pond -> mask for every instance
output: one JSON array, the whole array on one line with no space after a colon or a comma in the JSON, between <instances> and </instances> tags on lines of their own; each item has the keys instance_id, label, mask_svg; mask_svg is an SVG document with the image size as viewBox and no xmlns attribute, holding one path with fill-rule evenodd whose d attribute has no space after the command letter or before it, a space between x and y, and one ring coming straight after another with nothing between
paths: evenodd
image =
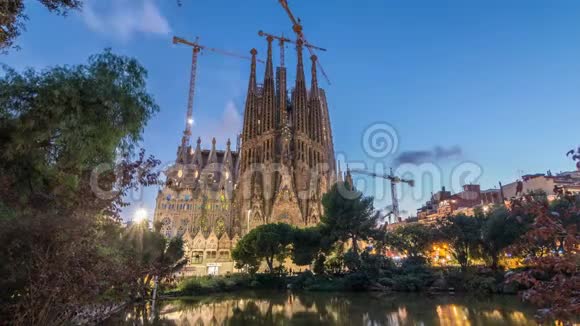
<instances>
[{"instance_id":1,"label":"pond","mask_svg":"<svg viewBox=\"0 0 580 326\"><path fill-rule=\"evenodd\" d=\"M426 295L363 293L330 293L254 292L241 292L158 302L154 319L151 323L151 307L147 305L139 305L130 307L123 312L111 318L105 325L302 325L492 325L536 325L533 317L535 309L519 302L516 296L498 296L487 299L478 299L460 296L440 295L427 297Z\"/></svg>"}]
</instances>

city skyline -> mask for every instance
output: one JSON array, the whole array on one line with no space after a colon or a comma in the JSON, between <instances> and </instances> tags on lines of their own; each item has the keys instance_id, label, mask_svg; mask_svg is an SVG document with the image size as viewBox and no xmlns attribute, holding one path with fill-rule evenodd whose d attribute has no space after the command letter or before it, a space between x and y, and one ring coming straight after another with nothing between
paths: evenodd
<instances>
[{"instance_id":1,"label":"city skyline","mask_svg":"<svg viewBox=\"0 0 580 326\"><path fill-rule=\"evenodd\" d=\"M323 5L292 4L301 18L309 41L330 50L319 57L333 84L329 86L319 77L320 82L327 90L337 158L352 162L364 162L371 168L379 159L368 155L361 143L366 129L384 121L396 130L399 151L378 162L387 167L403 152L437 152L436 147L453 154L430 157L446 175L461 162L476 162L484 171L479 181L484 189L492 187L499 181L512 181L521 174L575 169L573 162L565 157L565 152L576 145L574 124L580 117L578 90L580 86L580 43L573 43L580 35L580 5L564 0L558 8L543 6L537 1L522 1L506 6L495 0L478 5L446 0L454 7L425 7L426 1L414 2L392 1L370 5L366 8L354 7L348 2L338 2L330 11ZM181 8L171 2L148 1L122 2L106 10L88 1L83 14L72 14L66 18L52 16L36 3L30 3L28 29L18 41L23 50L12 52L1 61L20 70L26 66L41 67L67 63L81 63L89 55L111 46L115 52L138 58L149 71L149 87L161 108L145 130L143 147L165 163L174 160L185 118L191 51L171 45L171 35L193 38L196 34L208 45L248 54L250 48L257 47L260 58L265 59L266 42L256 34L261 29L276 34L292 35L290 23L276 1L265 2L251 1L239 9L226 6L224 1L208 3L185 3ZM236 132L241 131L241 120L249 69L249 62L209 55L201 56L196 93L194 139L200 136L206 149L211 143L211 137L215 136L222 149L228 137L235 143ZM134 207L144 206L153 211L155 191L152 186ZM412 212L425 200L402 200L402 209ZM47 32L55 34L69 33L65 38L45 38ZM389 195L376 204L379 209L391 202ZM287 67L295 67L294 56L288 56ZM228 19L228 28L220 27L222 19ZM340 25L341 19L349 22L348 27ZM289 45L286 53L295 53ZM257 72L263 74L263 65Z\"/></svg>"}]
</instances>

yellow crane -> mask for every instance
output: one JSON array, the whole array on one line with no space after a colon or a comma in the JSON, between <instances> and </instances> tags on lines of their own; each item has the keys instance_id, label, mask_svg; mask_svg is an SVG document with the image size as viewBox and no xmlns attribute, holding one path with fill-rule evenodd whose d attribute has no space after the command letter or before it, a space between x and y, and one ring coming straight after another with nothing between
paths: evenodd
<instances>
[{"instance_id":1,"label":"yellow crane","mask_svg":"<svg viewBox=\"0 0 580 326\"><path fill-rule=\"evenodd\" d=\"M290 9L286 0L278 0L279 2L286 12L291 21L293 25L293 30L297 36L299 41L306 46L308 50L311 55L315 55L313 46L307 41L305 37L303 32L303 28L300 22L300 19L295 17ZM320 71L330 86L331 83L329 79L319 60L316 61Z\"/></svg>"},{"instance_id":2,"label":"yellow crane","mask_svg":"<svg viewBox=\"0 0 580 326\"><path fill-rule=\"evenodd\" d=\"M267 37L265 38L270 39L275 39L279 41L280 51L280 67L284 67L285 56L285 52L284 43L293 43L295 44L296 42L292 40L285 37L283 36L285 35L279 36L275 35L264 32L261 29L258 33L259 36ZM313 44L305 44L306 48L311 48L322 51L326 51L326 49L312 45Z\"/></svg>"},{"instance_id":3,"label":"yellow crane","mask_svg":"<svg viewBox=\"0 0 580 326\"><path fill-rule=\"evenodd\" d=\"M241 58L250 60L253 58L232 52L202 45L198 43L200 37L196 37L195 41L189 41L183 38L173 36L173 44L183 44L192 47L192 58L190 79L188 99L185 131L182 140L182 149L184 152L188 145L189 145L191 133L191 127L193 124L193 108L195 89L198 56L201 51L207 51L223 55ZM256 62L265 63L261 60L257 59Z\"/></svg>"}]
</instances>

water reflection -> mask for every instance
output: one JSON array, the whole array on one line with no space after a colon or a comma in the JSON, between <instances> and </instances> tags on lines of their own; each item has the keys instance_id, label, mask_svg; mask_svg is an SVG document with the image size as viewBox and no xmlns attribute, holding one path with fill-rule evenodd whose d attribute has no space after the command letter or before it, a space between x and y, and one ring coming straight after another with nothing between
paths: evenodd
<instances>
[{"instance_id":1,"label":"water reflection","mask_svg":"<svg viewBox=\"0 0 580 326\"><path fill-rule=\"evenodd\" d=\"M532 308L524 306L514 297L496 297L486 301L457 297L444 297L428 298L417 295L383 295L364 293L291 293L254 292L231 295L223 295L187 300L166 301L160 304L155 314L156 318L151 318L151 310L149 306L136 306L110 320L106 325L297 325L420 325L534 325Z\"/></svg>"}]
</instances>

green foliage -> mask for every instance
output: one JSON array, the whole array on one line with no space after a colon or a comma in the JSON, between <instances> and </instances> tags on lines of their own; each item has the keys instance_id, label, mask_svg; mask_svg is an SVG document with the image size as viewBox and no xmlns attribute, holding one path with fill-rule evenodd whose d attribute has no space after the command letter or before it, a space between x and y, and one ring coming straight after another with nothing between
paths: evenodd
<instances>
[{"instance_id":1,"label":"green foliage","mask_svg":"<svg viewBox=\"0 0 580 326\"><path fill-rule=\"evenodd\" d=\"M324 214L321 218L321 232L334 242L337 241L344 243L350 240L355 253L358 253L358 241L371 239L377 224L379 215L374 212L372 197L365 197L359 194L354 198L346 197L343 193L344 186L340 184L336 184L322 197L322 203L324 207Z\"/></svg>"},{"instance_id":2,"label":"green foliage","mask_svg":"<svg viewBox=\"0 0 580 326\"><path fill-rule=\"evenodd\" d=\"M218 276L214 276L192 277L182 280L175 289L167 292L168 295L192 296L220 292L229 292L238 290L258 287L259 283L256 282L256 278L247 274L230 274L232 275Z\"/></svg>"},{"instance_id":3,"label":"green foliage","mask_svg":"<svg viewBox=\"0 0 580 326\"><path fill-rule=\"evenodd\" d=\"M393 278L392 285L393 290L397 291L406 292L415 292L425 290L426 283L424 279L416 275L411 274L409 275L397 275Z\"/></svg>"},{"instance_id":4,"label":"green foliage","mask_svg":"<svg viewBox=\"0 0 580 326\"><path fill-rule=\"evenodd\" d=\"M485 296L499 292L500 285L504 284L502 276L497 278L492 275L471 271L467 272L449 271L445 276L448 286L453 288L457 291L467 292L475 296Z\"/></svg>"},{"instance_id":5,"label":"green foliage","mask_svg":"<svg viewBox=\"0 0 580 326\"><path fill-rule=\"evenodd\" d=\"M319 227L312 227L308 228L296 228L293 230L292 249L292 260L296 265L301 266L310 265L317 256L321 248L322 235Z\"/></svg>"},{"instance_id":6,"label":"green foliage","mask_svg":"<svg viewBox=\"0 0 580 326\"><path fill-rule=\"evenodd\" d=\"M411 257L424 256L425 252L432 243L434 239L434 235L432 230L429 227L422 224L415 223L411 224L407 224L397 228L391 232L387 232L385 243L390 246Z\"/></svg>"},{"instance_id":7,"label":"green foliage","mask_svg":"<svg viewBox=\"0 0 580 326\"><path fill-rule=\"evenodd\" d=\"M341 274L344 270L344 260L342 255L333 255L329 257L328 257L325 262L325 270L329 273L335 275Z\"/></svg>"},{"instance_id":8,"label":"green foliage","mask_svg":"<svg viewBox=\"0 0 580 326\"><path fill-rule=\"evenodd\" d=\"M481 220L477 218L463 215L458 215L449 217L442 222L440 227L441 237L449 243L452 255L459 263L464 272L470 264L470 259L477 257L478 253L481 235Z\"/></svg>"},{"instance_id":9,"label":"green foliage","mask_svg":"<svg viewBox=\"0 0 580 326\"><path fill-rule=\"evenodd\" d=\"M313 272L317 274L321 275L325 273L325 266L326 256L322 253L318 255L313 265Z\"/></svg>"},{"instance_id":10,"label":"green foliage","mask_svg":"<svg viewBox=\"0 0 580 326\"><path fill-rule=\"evenodd\" d=\"M395 264L391 259L386 257L382 255L372 254L366 251L361 254L361 258L360 271L365 274L371 279L375 280L382 276L391 275L396 268Z\"/></svg>"},{"instance_id":11,"label":"green foliage","mask_svg":"<svg viewBox=\"0 0 580 326\"><path fill-rule=\"evenodd\" d=\"M25 28L24 22L28 19L27 15L24 13L25 5L25 0L12 0L0 2L0 30L2 31L0 34L0 54L7 51L9 48L14 47L14 41L21 33ZM50 11L58 14L65 15L71 10L79 9L81 6L81 0L40 0L39 2L43 5Z\"/></svg>"},{"instance_id":12,"label":"green foliage","mask_svg":"<svg viewBox=\"0 0 580 326\"><path fill-rule=\"evenodd\" d=\"M360 272L354 272L348 274L344 279L344 288L351 291L362 291L366 290L369 286L371 282L369 276L364 273Z\"/></svg>"},{"instance_id":13,"label":"green foliage","mask_svg":"<svg viewBox=\"0 0 580 326\"><path fill-rule=\"evenodd\" d=\"M232 257L236 262L238 268L248 267L255 272L263 259L266 263L270 273L274 273L274 260L281 262L289 255L294 233L294 228L287 224L281 222L276 224L267 224L261 225L252 230L239 241L232 252Z\"/></svg>"},{"instance_id":14,"label":"green foliage","mask_svg":"<svg viewBox=\"0 0 580 326\"><path fill-rule=\"evenodd\" d=\"M527 225L519 221L514 217L510 215L509 211L503 207L492 210L489 214L484 216L481 232L482 240L481 244L484 256L486 260L493 269L497 269L498 265L499 257L503 250L514 243L514 242L526 232Z\"/></svg>"},{"instance_id":15,"label":"green foliage","mask_svg":"<svg viewBox=\"0 0 580 326\"><path fill-rule=\"evenodd\" d=\"M134 148L147 121L159 109L146 89L146 71L136 60L107 52L90 57L88 64L53 68L40 72L30 69L21 74L5 66L0 79L0 192L0 259L2 263L0 267L0 319L11 320L25 324L58 324L69 319L77 306L102 298L126 294L136 290L134 269L127 265L132 259L131 249L122 246L123 230L117 221L120 209L127 204L122 200L130 188L156 183L157 174L152 171L159 162L142 151L136 155ZM106 170L95 173L100 165ZM115 166L118 179L113 172Z\"/></svg>"},{"instance_id":16,"label":"green foliage","mask_svg":"<svg viewBox=\"0 0 580 326\"><path fill-rule=\"evenodd\" d=\"M359 254L353 250L350 250L344 254L343 257L344 266L347 268L349 272L354 272L358 271L361 267L361 259Z\"/></svg>"},{"instance_id":17,"label":"green foliage","mask_svg":"<svg viewBox=\"0 0 580 326\"><path fill-rule=\"evenodd\" d=\"M187 263L187 259L184 259L183 241L181 237L176 237L169 239L165 238L161 233L149 229L147 221L131 226L124 231L121 244L126 252L127 262L127 268L131 270L131 274L134 275L134 282L139 286L137 295L141 297L148 297L150 290L150 284L156 276L159 281L169 277L183 267Z\"/></svg>"}]
</instances>

